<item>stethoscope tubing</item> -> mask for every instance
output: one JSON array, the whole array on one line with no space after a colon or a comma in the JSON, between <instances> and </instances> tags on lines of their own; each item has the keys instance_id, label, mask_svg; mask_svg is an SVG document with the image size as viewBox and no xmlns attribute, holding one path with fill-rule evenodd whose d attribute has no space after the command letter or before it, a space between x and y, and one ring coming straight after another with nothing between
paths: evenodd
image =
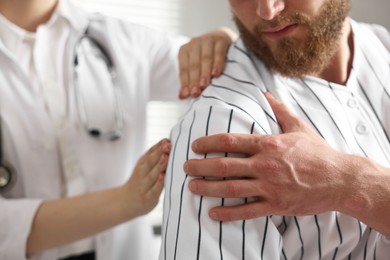
<instances>
[{"instance_id":1,"label":"stethoscope tubing","mask_svg":"<svg viewBox=\"0 0 390 260\"><path fill-rule=\"evenodd\" d=\"M122 135L124 124L124 120L123 109L121 101L121 89L119 84L117 84L117 75L114 64L105 48L95 39L89 35L88 27L83 34L76 41L74 49L73 74L74 93L78 112L80 119L85 130L89 135L97 139L113 141L118 140ZM86 39L94 45L99 51L106 65L111 78L114 94L114 119L115 121L113 129L108 131L104 132L96 128L91 128L89 125L88 117L84 100L78 83L79 71L79 50L81 47L82 41ZM0 195L11 189L16 184L17 175L13 166L4 160L2 128L1 115L0 116Z\"/></svg>"},{"instance_id":2,"label":"stethoscope tubing","mask_svg":"<svg viewBox=\"0 0 390 260\"><path fill-rule=\"evenodd\" d=\"M74 56L74 68L73 79L75 96L77 108L79 114L80 120L86 132L90 135L96 138L100 139L113 141L118 140L121 136L123 131L124 125L124 120L123 109L121 101L121 90L120 86L117 82L117 75L114 64L110 56L103 46L94 38L90 36L88 29L86 29L84 33L80 36L75 45ZM92 128L89 124L88 115L87 115L85 103L78 83L79 71L79 49L81 49L82 44L83 40L88 40L95 47L98 49L107 67L107 69L111 78L114 94L114 119L115 121L113 129L104 132L96 128Z\"/></svg>"},{"instance_id":3,"label":"stethoscope tubing","mask_svg":"<svg viewBox=\"0 0 390 260\"><path fill-rule=\"evenodd\" d=\"M2 121L1 114L0 117L0 194L1 194L9 190L13 187L16 182L17 175L15 170L13 166L7 162L6 162L4 158L3 147L2 123Z\"/></svg>"}]
</instances>

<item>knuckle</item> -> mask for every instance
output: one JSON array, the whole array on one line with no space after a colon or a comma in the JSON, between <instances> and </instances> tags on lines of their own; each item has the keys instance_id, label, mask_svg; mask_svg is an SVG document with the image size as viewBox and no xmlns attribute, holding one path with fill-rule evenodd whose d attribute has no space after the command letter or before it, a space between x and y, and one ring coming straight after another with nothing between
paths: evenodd
<instances>
[{"instance_id":1,"label":"knuckle","mask_svg":"<svg viewBox=\"0 0 390 260\"><path fill-rule=\"evenodd\" d=\"M207 52L203 52L201 56L203 64L204 63L211 63L209 62L213 60L213 56L212 54Z\"/></svg>"},{"instance_id":2,"label":"knuckle","mask_svg":"<svg viewBox=\"0 0 390 260\"><path fill-rule=\"evenodd\" d=\"M221 60L223 56L224 57L225 57L227 49L226 51L226 49L222 49L218 48L214 50L214 52L215 56L220 58Z\"/></svg>"},{"instance_id":3,"label":"knuckle","mask_svg":"<svg viewBox=\"0 0 390 260\"><path fill-rule=\"evenodd\" d=\"M231 135L226 134L222 134L220 139L221 143L225 149L228 149L234 147L236 143L236 139Z\"/></svg>"},{"instance_id":4,"label":"knuckle","mask_svg":"<svg viewBox=\"0 0 390 260\"><path fill-rule=\"evenodd\" d=\"M234 197L232 198L238 197L240 193L240 189L239 184L235 183L237 182L232 182L228 181L227 183L226 181L225 191L226 195L230 196L228 197Z\"/></svg>"},{"instance_id":5,"label":"knuckle","mask_svg":"<svg viewBox=\"0 0 390 260\"><path fill-rule=\"evenodd\" d=\"M200 62L198 60L194 61L196 60L191 60L189 65L189 69L192 73L195 72L199 72L200 70Z\"/></svg>"},{"instance_id":6,"label":"knuckle","mask_svg":"<svg viewBox=\"0 0 390 260\"><path fill-rule=\"evenodd\" d=\"M152 152L147 154L145 162L149 164L149 165L153 165L157 162L155 161L162 156L162 154L161 149L157 149Z\"/></svg>"},{"instance_id":7,"label":"knuckle","mask_svg":"<svg viewBox=\"0 0 390 260\"><path fill-rule=\"evenodd\" d=\"M228 172L228 167L229 169L228 163L226 161L220 160L218 164L217 169L218 174L222 177L226 177Z\"/></svg>"},{"instance_id":8,"label":"knuckle","mask_svg":"<svg viewBox=\"0 0 390 260\"><path fill-rule=\"evenodd\" d=\"M275 150L279 150L282 146L282 142L281 139L278 138L270 135L266 137L268 138L264 138L263 142L263 146L267 149Z\"/></svg>"}]
</instances>

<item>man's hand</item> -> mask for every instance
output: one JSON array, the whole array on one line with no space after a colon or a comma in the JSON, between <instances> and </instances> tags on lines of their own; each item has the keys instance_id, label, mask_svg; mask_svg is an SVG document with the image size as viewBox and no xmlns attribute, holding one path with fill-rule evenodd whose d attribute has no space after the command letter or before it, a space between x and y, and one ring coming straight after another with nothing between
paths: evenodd
<instances>
[{"instance_id":1,"label":"man's hand","mask_svg":"<svg viewBox=\"0 0 390 260\"><path fill-rule=\"evenodd\" d=\"M237 38L237 34L228 28L223 26L222 28L215 30L201 36L193 38L190 42L182 46L179 53L179 62L181 87L179 95L179 98L183 99L190 96L197 97L210 83L211 78L219 76L222 72L225 64L227 50L232 42Z\"/></svg>"},{"instance_id":2,"label":"man's hand","mask_svg":"<svg viewBox=\"0 0 390 260\"><path fill-rule=\"evenodd\" d=\"M310 215L332 210L337 210L342 203L341 199L348 195L350 182L354 180L344 160L345 155L333 149L307 124L288 111L287 107L268 94L265 94L279 122L284 133L279 135L219 134L200 138L192 144L192 149L197 153L225 152L246 154L247 158L212 158L200 160L188 160L183 167L188 175L196 177L213 177L228 178L228 180L209 180L197 178L189 182L189 188L193 193L206 196L229 198L237 198L254 197L255 201L250 203L231 207L216 207L209 211L210 217L216 220L228 221L253 218L270 215Z\"/></svg>"}]
</instances>

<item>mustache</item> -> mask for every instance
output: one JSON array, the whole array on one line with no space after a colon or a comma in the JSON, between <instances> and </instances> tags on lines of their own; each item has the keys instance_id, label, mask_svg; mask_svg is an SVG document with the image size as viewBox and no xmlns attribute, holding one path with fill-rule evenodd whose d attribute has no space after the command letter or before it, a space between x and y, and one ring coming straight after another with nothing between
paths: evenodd
<instances>
[{"instance_id":1,"label":"mustache","mask_svg":"<svg viewBox=\"0 0 390 260\"><path fill-rule=\"evenodd\" d=\"M256 34L258 33L262 33L263 31L271 29L280 26L288 24L293 24L306 25L310 24L310 19L305 15L301 13L297 12L291 15L281 16L276 16L273 20L265 21L263 21L255 25L254 30Z\"/></svg>"}]
</instances>

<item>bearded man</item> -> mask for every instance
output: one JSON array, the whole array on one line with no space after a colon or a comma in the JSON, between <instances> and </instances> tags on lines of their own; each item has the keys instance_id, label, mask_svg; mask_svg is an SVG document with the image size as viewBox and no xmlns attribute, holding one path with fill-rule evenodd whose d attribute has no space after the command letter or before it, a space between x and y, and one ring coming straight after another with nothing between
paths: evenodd
<instances>
[{"instance_id":1,"label":"bearded man","mask_svg":"<svg viewBox=\"0 0 390 260\"><path fill-rule=\"evenodd\" d=\"M210 87L195 101L173 130L171 136L173 145L165 183L166 190L164 210L163 237L160 259L201 259L205 260L268 259L388 259L390 252L390 148L390 33L382 26L359 23L348 17L351 0L229 0L241 38L230 48L227 65L222 76L212 81Z\"/></svg>"}]
</instances>

